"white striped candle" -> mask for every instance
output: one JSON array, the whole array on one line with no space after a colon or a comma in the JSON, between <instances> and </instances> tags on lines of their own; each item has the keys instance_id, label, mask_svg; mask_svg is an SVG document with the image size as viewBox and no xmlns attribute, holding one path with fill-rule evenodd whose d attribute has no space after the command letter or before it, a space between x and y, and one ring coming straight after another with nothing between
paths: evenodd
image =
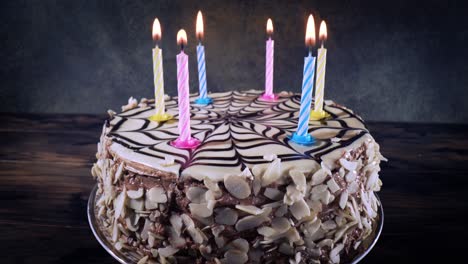
<instances>
[{"instance_id":1,"label":"white striped candle","mask_svg":"<svg viewBox=\"0 0 468 264\"><path fill-rule=\"evenodd\" d=\"M206 72L205 61L205 51L204 47L200 42L197 46L197 56L198 68L199 88L199 97L202 98L206 98L207 96Z\"/></svg>"}]
</instances>

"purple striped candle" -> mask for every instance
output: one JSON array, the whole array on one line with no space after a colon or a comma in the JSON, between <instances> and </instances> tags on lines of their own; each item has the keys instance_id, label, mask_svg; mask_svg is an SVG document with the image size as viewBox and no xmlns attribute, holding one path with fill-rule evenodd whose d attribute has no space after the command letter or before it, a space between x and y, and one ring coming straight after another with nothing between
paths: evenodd
<instances>
[{"instance_id":1,"label":"purple striped candle","mask_svg":"<svg viewBox=\"0 0 468 264\"><path fill-rule=\"evenodd\" d=\"M273 92L273 84L274 62L274 40L270 39L273 32L273 27L272 20L268 18L267 25L267 33L269 36L269 38L266 42L266 51L265 78L265 91L261 98L265 100L272 101L277 99L278 98Z\"/></svg>"},{"instance_id":2,"label":"purple striped candle","mask_svg":"<svg viewBox=\"0 0 468 264\"><path fill-rule=\"evenodd\" d=\"M183 48L187 43L187 36L185 30L180 30L177 35L177 40L179 45L181 45L181 52L177 56L177 71L178 91L179 121L178 125L179 133L179 137L170 144L178 148L189 149L193 149L200 145L200 140L191 137L190 116L189 84L188 60L188 56L184 52Z\"/></svg>"}]
</instances>

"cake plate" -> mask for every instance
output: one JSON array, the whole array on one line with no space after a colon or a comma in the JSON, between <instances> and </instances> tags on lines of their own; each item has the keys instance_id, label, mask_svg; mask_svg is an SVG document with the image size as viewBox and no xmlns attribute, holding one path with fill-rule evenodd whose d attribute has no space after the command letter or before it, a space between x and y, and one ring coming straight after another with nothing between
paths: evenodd
<instances>
[{"instance_id":1,"label":"cake plate","mask_svg":"<svg viewBox=\"0 0 468 264\"><path fill-rule=\"evenodd\" d=\"M97 183L92 190L88 199L87 212L89 224L94 235L103 248L115 259L122 264L137 263L143 256L135 252L125 251L120 251L114 248L109 235L105 231L101 223L97 217L97 211L95 205L97 194ZM380 204L378 210L377 223L371 235L365 240L361 244L358 250L359 253L348 263L352 264L356 264L362 260L371 250L375 245L381 234L383 228L384 218L384 214L382 204L377 194L375 194Z\"/></svg>"}]
</instances>

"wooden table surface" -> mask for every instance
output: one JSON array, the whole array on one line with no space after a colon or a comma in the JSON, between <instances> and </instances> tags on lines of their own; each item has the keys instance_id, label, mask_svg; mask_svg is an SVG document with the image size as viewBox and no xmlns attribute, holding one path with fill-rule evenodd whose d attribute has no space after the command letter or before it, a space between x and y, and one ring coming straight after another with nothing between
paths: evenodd
<instances>
[{"instance_id":1,"label":"wooden table surface","mask_svg":"<svg viewBox=\"0 0 468 264\"><path fill-rule=\"evenodd\" d=\"M90 171L103 122L105 116L83 115L56 115L0 114L0 198L0 243L3 253L3 263L116 263L96 241L88 225L86 212L87 198L94 184ZM388 163L382 165L381 177L384 184L380 196L384 207L385 221L382 236L375 247L362 263L430 263L454 257L464 257L465 243L461 242L468 237L468 138L468 125L419 124L397 123L368 123L369 129L380 144L383 155L389 159Z\"/></svg>"}]
</instances>

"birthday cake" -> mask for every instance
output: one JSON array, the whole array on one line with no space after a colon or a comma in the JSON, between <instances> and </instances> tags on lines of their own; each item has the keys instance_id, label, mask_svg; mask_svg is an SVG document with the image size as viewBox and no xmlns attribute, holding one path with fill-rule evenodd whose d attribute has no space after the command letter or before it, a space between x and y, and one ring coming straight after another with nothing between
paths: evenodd
<instances>
[{"instance_id":1,"label":"birthday cake","mask_svg":"<svg viewBox=\"0 0 468 264\"><path fill-rule=\"evenodd\" d=\"M197 95L190 95L192 137L200 139L201 145L194 149L179 149L170 144L179 136L177 98L166 97L166 109L175 119L155 123L148 119L154 112L154 100L130 98L119 114L109 110L110 117L104 124L92 173L98 182L96 213L105 231L117 250L137 252L142 263L342 263L360 250L362 243L375 229L379 202L374 192L379 191L382 183L379 178L381 156L378 145L368 131L362 119L347 108L330 101L325 101L324 109L330 116L325 120L309 122L309 133L315 140L314 144L307 146L292 142L290 138L297 128L301 95L283 91L275 102L260 99L261 91L250 90L243 92L211 93L212 104L202 106L194 103Z\"/></svg>"}]
</instances>

